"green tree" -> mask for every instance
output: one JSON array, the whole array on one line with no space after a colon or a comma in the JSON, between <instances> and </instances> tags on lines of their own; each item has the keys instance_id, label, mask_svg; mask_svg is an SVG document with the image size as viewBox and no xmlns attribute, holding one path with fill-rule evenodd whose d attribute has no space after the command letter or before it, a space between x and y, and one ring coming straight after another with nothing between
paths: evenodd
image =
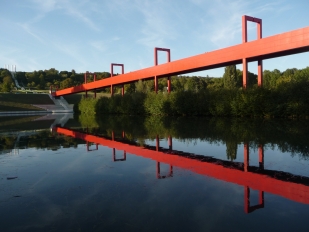
<instances>
[{"instance_id":1,"label":"green tree","mask_svg":"<svg viewBox=\"0 0 309 232\"><path fill-rule=\"evenodd\" d=\"M63 89L68 88L73 86L74 84L71 78L66 78L66 79L60 82L60 89Z\"/></svg>"},{"instance_id":2,"label":"green tree","mask_svg":"<svg viewBox=\"0 0 309 232\"><path fill-rule=\"evenodd\" d=\"M226 67L225 66L225 71L223 76L223 80L224 88L231 89L238 87L238 82L237 77L238 77L236 69L236 65L231 65Z\"/></svg>"},{"instance_id":3,"label":"green tree","mask_svg":"<svg viewBox=\"0 0 309 232\"><path fill-rule=\"evenodd\" d=\"M3 78L3 82L1 86L1 91L4 92L10 92L12 90L12 86L13 82L11 77L9 76L7 76Z\"/></svg>"}]
</instances>

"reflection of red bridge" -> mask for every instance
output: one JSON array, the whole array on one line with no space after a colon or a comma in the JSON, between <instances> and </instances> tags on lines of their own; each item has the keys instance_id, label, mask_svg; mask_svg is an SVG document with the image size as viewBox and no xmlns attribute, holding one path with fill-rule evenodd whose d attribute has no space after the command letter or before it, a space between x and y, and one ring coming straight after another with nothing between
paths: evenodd
<instances>
[{"instance_id":1,"label":"reflection of red bridge","mask_svg":"<svg viewBox=\"0 0 309 232\"><path fill-rule=\"evenodd\" d=\"M154 79L156 93L158 89L158 78L167 77L167 83L169 93L171 88L170 76L217 68L235 64L243 64L243 88L247 87L248 62L258 61L258 85L262 87L262 74L263 70L262 65L262 60L272 58L301 53L309 51L309 27L304 28L264 38L262 38L262 20L247 16L242 16L242 44L237 45L217 50L170 62L170 50L165 48L155 48L155 66L124 74L124 68L123 64L111 64L111 77L77 86L57 91L52 94L55 96L60 96L93 90L107 87L111 87L111 94L113 94L113 86L122 85L122 94L124 93L123 84L131 83L143 79ZM247 42L247 21L249 21L257 23L257 40ZM158 65L157 51L164 51L168 52L167 63ZM113 76L113 65L122 66L122 74L117 76Z\"/></svg>"},{"instance_id":2,"label":"reflection of red bridge","mask_svg":"<svg viewBox=\"0 0 309 232\"><path fill-rule=\"evenodd\" d=\"M157 161L157 177L160 178L160 163L162 162L170 165L170 172L167 176L172 176L173 172L173 166L175 166L192 171L196 173L213 177L225 181L241 185L245 187L245 212L249 213L256 209L264 207L264 191L281 196L300 203L309 204L309 186L299 183L290 182L286 180L280 180L272 177L262 172L260 173L250 169L254 167L250 167L248 162L249 158L249 150L247 145L244 146L244 165L240 168L226 167L229 162L211 158L213 160L205 161L206 157L201 159L194 157L194 159L174 154L170 154L160 151L159 146L159 140L157 139L156 149L147 149L137 146L115 141L112 135L112 140L68 129L58 127L54 127L54 132L81 139L90 143L95 143L97 148L97 144L109 147L113 149L114 161L115 159L115 149L124 151L124 156L128 151L128 153L152 159ZM255 206L250 206L250 188L259 190L259 204ZM264 156L262 147L259 147L260 163L260 168L263 169ZM268 170L267 172L277 172ZM171 137L170 140L170 149L171 147ZM127 159L125 155L123 160Z\"/></svg>"}]
</instances>

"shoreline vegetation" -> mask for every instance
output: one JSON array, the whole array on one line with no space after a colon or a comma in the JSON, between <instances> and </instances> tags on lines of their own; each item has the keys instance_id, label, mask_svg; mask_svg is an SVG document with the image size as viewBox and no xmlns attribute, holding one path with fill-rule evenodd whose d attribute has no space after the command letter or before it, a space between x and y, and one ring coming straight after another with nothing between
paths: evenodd
<instances>
[{"instance_id":1,"label":"shoreline vegetation","mask_svg":"<svg viewBox=\"0 0 309 232\"><path fill-rule=\"evenodd\" d=\"M171 76L172 92L168 94L166 88L167 82L165 77L160 78L158 84L158 94L154 93L154 80L139 81L134 83L125 84L125 95L121 97L121 86L114 86L114 96L110 97L110 87L97 91L97 99L93 99L89 91L88 98L84 98L82 93L64 97L71 104L75 104L74 110L76 113L97 115L104 114L147 115L182 116L200 116L233 117L308 118L309 114L309 67L302 69L288 69L282 73L276 69L272 71L264 70L263 75L263 87L257 87L257 75L249 72L247 89L242 89L242 71L237 69L235 65L226 66L223 78L192 76ZM45 91L52 85L57 86L61 89L82 84L84 80L83 73L60 71L53 68L49 70L42 70L31 72L18 72L14 74L16 80L24 87ZM0 69L0 92L12 92L15 87L9 70ZM97 80L111 77L109 72L96 72ZM87 82L93 81L92 74L88 76ZM7 102L1 105L1 110L8 106ZM22 99L20 95L14 94L13 98ZM39 98L40 94L33 94Z\"/></svg>"},{"instance_id":2,"label":"shoreline vegetation","mask_svg":"<svg viewBox=\"0 0 309 232\"><path fill-rule=\"evenodd\" d=\"M149 115L172 116L202 116L225 117L252 117L275 118L309 118L309 82L301 82L288 85L283 89L270 90L265 88L255 87L246 90L240 89L220 89L202 90L197 92L191 91L183 91L167 93L155 93L151 92L147 93L139 92L123 95L115 95L111 97L103 97L96 99L90 97L86 98L82 98L78 106L78 110L80 114L95 115L113 114L120 115Z\"/></svg>"}]
</instances>

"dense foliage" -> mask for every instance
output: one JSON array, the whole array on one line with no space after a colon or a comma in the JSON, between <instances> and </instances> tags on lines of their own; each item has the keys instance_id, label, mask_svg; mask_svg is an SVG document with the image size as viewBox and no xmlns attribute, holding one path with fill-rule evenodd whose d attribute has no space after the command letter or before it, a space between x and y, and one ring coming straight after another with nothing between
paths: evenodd
<instances>
[{"instance_id":1,"label":"dense foliage","mask_svg":"<svg viewBox=\"0 0 309 232\"><path fill-rule=\"evenodd\" d=\"M276 69L272 71L264 70L263 77L263 88L257 88L257 75L249 72L248 79L248 89L242 90L242 71L238 70L235 65L225 67L225 72L222 78L203 77L193 76L171 76L172 88L172 93L167 94L167 78L160 78L158 84L158 94L154 93L154 80L141 80L135 83L125 84L125 97L120 96L121 86L114 87L115 94L112 98L104 97L98 100L83 100L80 104L80 111L86 113L135 114L168 115L195 115L218 116L230 116L277 117L305 117L309 116L308 88L309 82L309 67L302 69L288 69L282 73ZM51 68L52 69L41 71L35 71L31 73L17 72L15 76L18 81L25 86L33 88L47 89L51 85L59 85L61 89L82 84L84 81L84 74L76 73L73 69L71 72L65 71L61 71ZM9 71L5 69L1 69L0 78L0 91L5 92L10 91L14 85ZM106 72L96 73L97 80L110 77L110 73ZM88 82L93 81L93 75L88 75ZM99 91L111 92L109 87Z\"/></svg>"},{"instance_id":2,"label":"dense foliage","mask_svg":"<svg viewBox=\"0 0 309 232\"><path fill-rule=\"evenodd\" d=\"M0 92L10 92L11 90L14 86L13 81L11 75L11 73L6 69L0 69Z\"/></svg>"},{"instance_id":3,"label":"dense foliage","mask_svg":"<svg viewBox=\"0 0 309 232\"><path fill-rule=\"evenodd\" d=\"M283 88L278 88L272 89L253 87L247 90L241 89L205 89L197 92L191 91L174 91L169 94L163 92L156 94L153 92L144 93L138 92L130 94L126 94L122 97L121 95L115 95L111 97L104 97L97 99L88 98L82 100L79 106L79 110L83 113L110 114L145 115L175 115L198 116L222 116L245 117L298 117L307 118L309 115L309 81L291 83Z\"/></svg>"},{"instance_id":4,"label":"dense foliage","mask_svg":"<svg viewBox=\"0 0 309 232\"><path fill-rule=\"evenodd\" d=\"M76 73L75 70L69 71L59 71L53 68L47 70L42 70L31 72L16 72L16 78L20 84L26 88L39 89L48 89L52 85L57 86L61 89L79 85L84 83L84 73ZM96 79L99 80L105 78L110 77L110 73L106 72L96 72ZM87 82L93 81L93 74L87 76Z\"/></svg>"}]
</instances>

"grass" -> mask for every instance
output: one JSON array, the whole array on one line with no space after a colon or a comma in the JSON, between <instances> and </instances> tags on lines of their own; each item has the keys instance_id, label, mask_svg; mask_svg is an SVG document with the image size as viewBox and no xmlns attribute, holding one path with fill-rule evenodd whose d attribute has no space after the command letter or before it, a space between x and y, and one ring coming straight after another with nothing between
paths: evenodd
<instances>
[{"instance_id":1,"label":"grass","mask_svg":"<svg viewBox=\"0 0 309 232\"><path fill-rule=\"evenodd\" d=\"M41 109L31 105L33 104L54 104L52 100L50 99L48 95L44 94L14 94L8 93L10 94L0 94L0 111L39 111L43 109Z\"/></svg>"},{"instance_id":2,"label":"grass","mask_svg":"<svg viewBox=\"0 0 309 232\"><path fill-rule=\"evenodd\" d=\"M4 112L5 111L39 111L43 110L32 105L34 104L41 105L55 104L53 102L47 94L35 94L15 93L17 94L9 93L0 93L0 111ZM76 94L68 95L64 96L64 99L70 104L78 105L78 104L85 95L85 93L80 93ZM110 94L106 93L97 93L97 98L104 96L110 97ZM94 97L94 96L93 92L88 92L88 97Z\"/></svg>"},{"instance_id":3,"label":"grass","mask_svg":"<svg viewBox=\"0 0 309 232\"><path fill-rule=\"evenodd\" d=\"M64 99L70 104L78 104L85 95L85 93L76 93L78 94L66 95L65 94ZM106 97L110 97L110 93L97 93L96 96L96 98L99 98L104 96ZM92 98L94 97L94 93L92 92L88 92L87 96Z\"/></svg>"}]
</instances>

